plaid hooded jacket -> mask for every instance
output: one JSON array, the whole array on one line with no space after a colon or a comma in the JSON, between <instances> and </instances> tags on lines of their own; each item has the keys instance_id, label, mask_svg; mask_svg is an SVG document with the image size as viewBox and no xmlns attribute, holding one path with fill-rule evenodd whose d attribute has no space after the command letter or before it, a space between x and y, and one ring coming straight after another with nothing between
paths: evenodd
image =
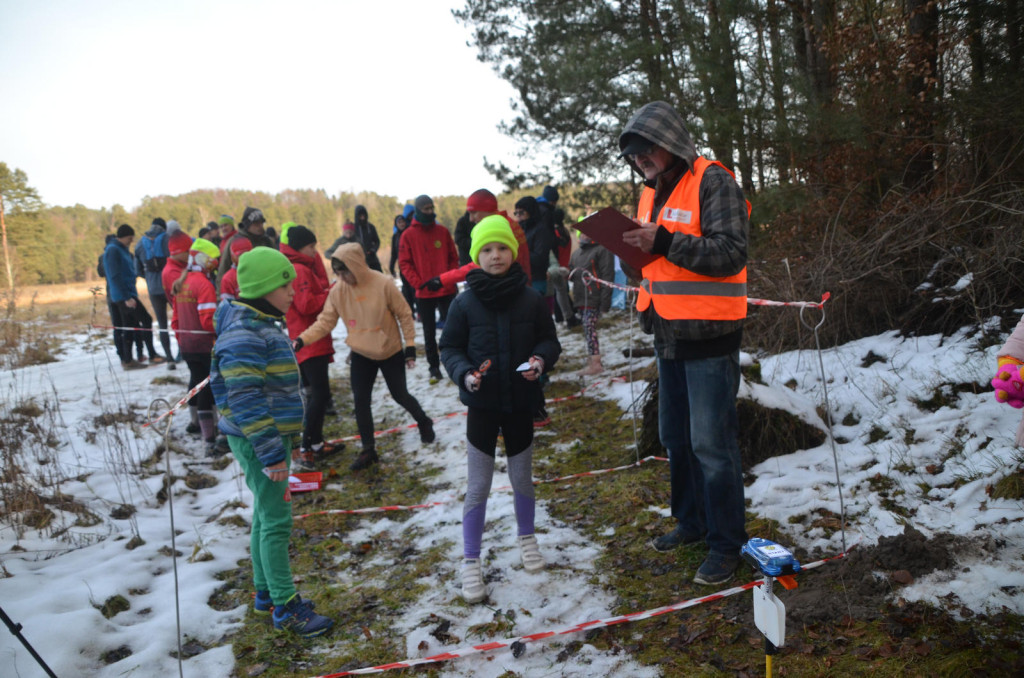
<instances>
[{"instance_id":1,"label":"plaid hooded jacket","mask_svg":"<svg viewBox=\"0 0 1024 678\"><path fill-rule=\"evenodd\" d=\"M659 229L652 252L665 256L672 264L706 276L724 277L736 274L746 266L749 223L746 203L742 190L728 171L714 164L705 171L700 187L700 209L701 237ZM727 348L723 345L721 354L731 352L733 344L738 346L744 320L667 320L659 317L652 305L641 314L645 332L654 333L656 350L660 358L671 359L682 358L693 352L694 345L735 333ZM625 148L631 134L639 135L669 151L691 172L697 157L695 146L679 113L669 103L657 101L645 105L628 121L619 139L620 149ZM654 181L643 183L656 192L652 214L658 214L679 181L663 181L663 175ZM698 349L701 355L707 356L717 354L706 345ZM642 175L633 160L626 158L631 167Z\"/></svg>"}]
</instances>

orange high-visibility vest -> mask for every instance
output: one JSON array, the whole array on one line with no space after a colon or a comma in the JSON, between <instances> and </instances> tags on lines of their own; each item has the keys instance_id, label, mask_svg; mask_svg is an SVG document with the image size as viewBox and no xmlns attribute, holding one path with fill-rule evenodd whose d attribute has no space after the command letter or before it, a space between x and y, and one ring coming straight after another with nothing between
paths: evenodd
<instances>
[{"instance_id":1,"label":"orange high-visibility vest","mask_svg":"<svg viewBox=\"0 0 1024 678\"><path fill-rule=\"evenodd\" d=\"M652 302L659 317L670 320L694 319L705 320L740 320L747 316L746 268L734 275L723 277L714 277L698 274L674 264L664 257L660 257L642 268L643 279L637 301L637 309L644 312ZM685 172L656 219L651 219L655 190L648 187L642 193L637 210L637 218L642 222L654 222L673 233L679 232L701 237L699 194L701 180L706 169L713 164L725 168L718 162L698 157L694 165L695 172ZM748 217L750 212L750 204L747 200Z\"/></svg>"}]
</instances>

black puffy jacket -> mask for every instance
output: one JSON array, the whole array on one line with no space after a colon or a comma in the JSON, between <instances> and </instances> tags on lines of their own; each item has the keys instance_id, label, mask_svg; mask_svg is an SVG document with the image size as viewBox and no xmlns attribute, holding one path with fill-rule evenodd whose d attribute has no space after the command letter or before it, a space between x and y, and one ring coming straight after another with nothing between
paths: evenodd
<instances>
[{"instance_id":1,"label":"black puffy jacket","mask_svg":"<svg viewBox=\"0 0 1024 678\"><path fill-rule=\"evenodd\" d=\"M561 352L553 321L542 296L526 284L526 276L519 264L513 263L512 270L502 278L515 277L515 282L495 278L476 268L467 277L467 289L452 302L439 343L441 358L450 377L459 386L461 402L468 406L503 412L534 410L542 403L543 397L539 381L528 381L515 369L535 354L544 360L546 373L554 366ZM487 360L492 361L476 393L465 390L464 377L470 371L479 368ZM485 286L492 286L497 282L503 282L511 288L495 303L485 303L480 296L487 297Z\"/></svg>"}]
</instances>

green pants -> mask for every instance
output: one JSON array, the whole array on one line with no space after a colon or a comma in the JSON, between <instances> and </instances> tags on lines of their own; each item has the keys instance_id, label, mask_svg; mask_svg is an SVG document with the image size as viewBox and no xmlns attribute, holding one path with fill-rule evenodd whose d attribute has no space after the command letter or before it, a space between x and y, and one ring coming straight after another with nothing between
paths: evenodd
<instances>
[{"instance_id":1,"label":"green pants","mask_svg":"<svg viewBox=\"0 0 1024 678\"><path fill-rule=\"evenodd\" d=\"M228 435L228 442L233 454L242 467L246 482L254 497L250 544L254 586L257 591L269 591L275 606L284 605L296 592L289 564L289 543L292 527L292 513L287 481L273 482L263 472L264 466L256 456L253 448L246 438ZM285 438L285 450L291 450L291 441ZM290 467L290 454L287 458Z\"/></svg>"}]
</instances>

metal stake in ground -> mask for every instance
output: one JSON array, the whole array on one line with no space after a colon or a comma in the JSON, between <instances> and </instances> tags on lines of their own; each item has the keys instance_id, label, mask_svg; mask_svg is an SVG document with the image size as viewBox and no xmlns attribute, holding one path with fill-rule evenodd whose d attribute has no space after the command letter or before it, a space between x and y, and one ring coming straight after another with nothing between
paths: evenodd
<instances>
[{"instance_id":1,"label":"metal stake in ground","mask_svg":"<svg viewBox=\"0 0 1024 678\"><path fill-rule=\"evenodd\" d=\"M9 630L26 648L37 662L51 678L57 678L56 674L52 671L33 647L21 633L22 624L13 622L10 617L6 614L2 607L0 607L0 617Z\"/></svg>"},{"instance_id":2,"label":"metal stake in ground","mask_svg":"<svg viewBox=\"0 0 1024 678\"><path fill-rule=\"evenodd\" d=\"M741 549L741 557L765 576L760 586L753 589L754 617L756 627L765 635L766 676L770 678L772 674L772 657L785 642L785 604L773 595L773 584L776 578L787 589L795 588L797 584L793 576L801 571L801 566L789 550L772 541L760 538L752 538Z\"/></svg>"}]
</instances>

